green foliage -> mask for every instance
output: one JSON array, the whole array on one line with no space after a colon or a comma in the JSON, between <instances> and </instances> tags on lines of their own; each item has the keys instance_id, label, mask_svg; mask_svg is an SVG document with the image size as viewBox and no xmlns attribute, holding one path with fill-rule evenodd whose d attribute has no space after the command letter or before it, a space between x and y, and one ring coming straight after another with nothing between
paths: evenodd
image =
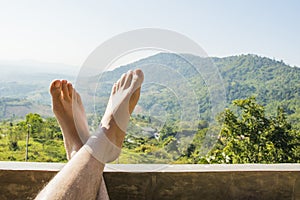
<instances>
[{"instance_id":1,"label":"green foliage","mask_svg":"<svg viewBox=\"0 0 300 200\"><path fill-rule=\"evenodd\" d=\"M292 123L294 127L300 130L300 68L287 66L284 62L249 54L247 55L233 56L222 58L211 58L212 63L217 67L221 75L226 92L226 103L228 107L234 99L244 99L252 96L256 97L257 102L264 106L266 114L276 115L276 107L282 107L287 115L287 121ZM199 112L202 120L206 121L210 121L210 109L211 109L209 91L214 86L208 86L200 76L196 73L191 68L188 64L179 59L177 55L162 53L134 63L130 66L141 66L150 63L163 63L188 78L188 82L190 83L189 90L191 93L186 92L186 98L193 95L193 91L197 96L198 100L197 104L199 108ZM178 105L174 102L175 98L165 89L157 87L155 89L156 93L151 90L144 90L139 103L146 108L151 108L152 104L162 105L168 112L174 111L176 113L171 113L175 119L178 119ZM185 92L184 84L175 77L166 80L166 84L175 87L176 91ZM201 66L209 68L211 65L209 58L200 58L196 56L189 55L188 58L194 63L201 63ZM192 113L193 109L192 103L188 104L182 105L186 109L187 113ZM168 78L168 74L160 73L152 76L160 76L159 80ZM109 73L113 76L119 76L118 71ZM120 73L126 70L126 66L119 69ZM193 102L191 98L187 100Z\"/></svg>"},{"instance_id":2,"label":"green foliage","mask_svg":"<svg viewBox=\"0 0 300 200\"><path fill-rule=\"evenodd\" d=\"M26 143L26 139L29 132L28 153L28 161L35 162L66 162L66 155L65 151L61 132L58 124L55 118L48 118L44 119L38 114L29 113L25 118L25 120L15 121L14 122L4 121L0 124L0 131L1 135L0 144L0 160L5 161L5 160L14 161L25 161Z\"/></svg>"},{"instance_id":3,"label":"green foliage","mask_svg":"<svg viewBox=\"0 0 300 200\"><path fill-rule=\"evenodd\" d=\"M209 163L275 163L296 162L300 162L299 151L299 140L300 132L292 128L291 124L287 122L286 115L281 107L277 109L277 115L274 117L270 117L266 116L264 107L256 103L255 97L246 99L233 101L233 105L238 107L240 112L235 113L227 108L220 116L219 121L223 124L217 145L209 154L207 159Z\"/></svg>"},{"instance_id":4,"label":"green foliage","mask_svg":"<svg viewBox=\"0 0 300 200\"><path fill-rule=\"evenodd\" d=\"M94 105L94 101L103 102L95 107L86 107L87 116L92 116L92 112L103 113L110 91L111 86L126 70L142 66L154 67L162 64L171 68L161 73L154 72L146 74L166 85L147 84L143 89L139 104L144 113L133 117L124 144L123 153L119 160L124 163L163 163L167 162L180 163L266 163L299 162L300 153L299 146L300 114L300 68L290 67L282 62L254 55L244 55L221 58L210 58L221 74L227 97L226 104L228 108L219 117L220 125L207 123L212 121L211 116L211 108L209 92L212 86L208 86L199 74L186 62L179 59L177 55L164 53L152 56L108 72L102 77L103 87L92 91L83 91L94 98L87 98L87 105ZM40 81L35 87L23 83L15 84L3 84L5 97L0 97L0 118L4 119L0 125L0 160L24 160L27 135L29 131L29 161L48 161L55 162L66 161L61 132L55 118L41 118L48 115L44 112L40 114L27 112L46 110L50 106L44 104L50 101L47 90L40 89ZM197 103L197 112L200 116L200 121L196 123L198 130L191 144L187 144L192 140L187 140L193 122L187 117L186 121L181 120L180 110L183 106L187 114L194 111L193 102ZM210 59L190 55L189 58L195 63L201 63L204 67L209 67ZM171 70L185 77L189 85L188 90L180 78L171 76ZM97 118L88 117L89 124L97 126L100 120L98 115ZM171 91L182 91L185 95L178 97ZM221 132L218 139L213 137L219 129L222 124ZM96 76L88 80L93 84L99 80ZM31 96L35 101L27 100L25 96ZM151 117L146 114L148 110L152 110ZM20 121L18 117L26 115L25 119ZM213 150L206 154L218 140ZM196 100L188 98L196 94ZM247 98L252 95L256 98ZM186 102L181 102L182 98ZM176 136L184 135L180 138Z\"/></svg>"},{"instance_id":5,"label":"green foliage","mask_svg":"<svg viewBox=\"0 0 300 200\"><path fill-rule=\"evenodd\" d=\"M17 141L9 141L9 148L11 151L15 151L19 149Z\"/></svg>"},{"instance_id":6,"label":"green foliage","mask_svg":"<svg viewBox=\"0 0 300 200\"><path fill-rule=\"evenodd\" d=\"M207 131L218 127L208 127L207 121L198 121L198 131L193 139L192 143L182 147L178 146L179 143L184 143L186 137L178 138L177 135L189 135L189 130L179 130L176 122L169 122L159 131L159 137L153 137L153 133L158 130L149 128L153 122L146 116L137 116L132 118L135 124L140 124L135 127L131 124L124 143L123 152L118 162L127 163L222 163L268 163L299 162L300 151L299 146L299 130L294 129L287 120L286 114L282 108L278 108L275 116L268 117L265 112L265 107L257 103L254 97L233 101L233 107L237 107L236 112L226 108L220 115L218 119L222 127L217 144L206 156L202 154L208 149L215 143L213 137L204 142L205 136L209 133ZM13 122L2 122L0 127L1 135L0 146L1 150L0 157L1 160L12 160L21 161L25 159L26 138L29 130L29 161L58 162L65 162L66 160L62 137L59 126L54 118L49 118L43 119L40 115L29 113L24 120ZM146 130L150 131L147 137L137 136L139 132Z\"/></svg>"},{"instance_id":7,"label":"green foliage","mask_svg":"<svg viewBox=\"0 0 300 200\"><path fill-rule=\"evenodd\" d=\"M42 118L39 114L33 113L35 114L31 113L30 113L26 115L26 120L25 122L30 128L31 135L35 138L36 138L40 137L40 133L41 133L43 128L44 122Z\"/></svg>"}]
</instances>

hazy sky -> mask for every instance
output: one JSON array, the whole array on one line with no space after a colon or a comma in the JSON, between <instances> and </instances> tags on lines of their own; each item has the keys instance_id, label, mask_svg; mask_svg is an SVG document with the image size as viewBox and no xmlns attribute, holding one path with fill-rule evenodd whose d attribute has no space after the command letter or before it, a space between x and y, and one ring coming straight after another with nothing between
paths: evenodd
<instances>
[{"instance_id":1,"label":"hazy sky","mask_svg":"<svg viewBox=\"0 0 300 200\"><path fill-rule=\"evenodd\" d=\"M25 59L76 65L81 65L90 53L103 42L115 35L138 28L156 28L169 29L185 35L195 41L204 48L209 56L223 56L252 53L282 60L291 65L300 66L300 1L294 0L279 1L263 0L226 0L215 1L211 0L203 1L173 1L159 0L143 1L139 0L107 1L64 1L60 0L56 1L35 1L31 0L23 1L0 1L0 60L20 60Z\"/></svg>"}]
</instances>

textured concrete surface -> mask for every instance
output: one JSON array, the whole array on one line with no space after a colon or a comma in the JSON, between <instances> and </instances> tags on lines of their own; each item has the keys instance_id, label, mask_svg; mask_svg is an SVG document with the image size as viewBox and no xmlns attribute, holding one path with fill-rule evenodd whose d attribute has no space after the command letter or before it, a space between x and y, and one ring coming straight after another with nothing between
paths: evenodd
<instances>
[{"instance_id":1,"label":"textured concrete surface","mask_svg":"<svg viewBox=\"0 0 300 200\"><path fill-rule=\"evenodd\" d=\"M222 199L241 199L245 200L266 199L282 199L295 200L300 199L300 164L255 165L247 165L108 165L105 169L104 176L111 200L120 199L148 199L196 199L210 199L215 200ZM37 193L63 166L63 164L41 163L7 162L0 162L0 199L33 199Z\"/></svg>"}]
</instances>

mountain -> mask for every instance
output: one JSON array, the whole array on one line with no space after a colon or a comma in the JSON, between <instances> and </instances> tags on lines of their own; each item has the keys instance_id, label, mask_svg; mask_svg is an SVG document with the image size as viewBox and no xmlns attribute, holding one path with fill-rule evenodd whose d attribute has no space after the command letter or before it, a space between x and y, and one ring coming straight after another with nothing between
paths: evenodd
<instances>
[{"instance_id":1,"label":"mountain","mask_svg":"<svg viewBox=\"0 0 300 200\"><path fill-rule=\"evenodd\" d=\"M37 78L39 77L35 74L56 74L74 76L78 75L79 67L75 66L58 63L48 63L37 61L32 60L28 60L10 61L0 60L0 70L1 68L0 80L5 81L10 81L12 80L16 81L20 79L21 77L24 82L24 77L26 81L31 80L27 78L29 78L33 75Z\"/></svg>"},{"instance_id":2,"label":"mountain","mask_svg":"<svg viewBox=\"0 0 300 200\"><path fill-rule=\"evenodd\" d=\"M103 97L108 95L112 84L124 73L130 69L141 68L145 73L145 79L139 104L145 109L146 113L150 112L154 114L158 111L163 111L165 115L178 113L184 109L186 113L190 114L197 110L200 115L200 119L207 120L212 120L214 107L221 107L214 110L222 111L226 107L230 105L232 100L246 98L251 96L255 96L258 102L266 107L268 113L273 114L278 106L283 107L290 117L297 124L299 120L300 96L300 68L290 66L281 61L250 54L246 55L233 56L222 58L203 58L191 55L185 55L181 57L175 54L161 53L118 68L113 71L106 72L100 76L94 77L94 82L91 79L77 83L78 89L85 94L83 98L87 105L96 105L96 111L99 106L98 112L103 113L106 104L102 104ZM91 84L96 81L98 84ZM90 87L90 91L85 90ZM183 116L182 111L179 115Z\"/></svg>"},{"instance_id":3,"label":"mountain","mask_svg":"<svg viewBox=\"0 0 300 200\"><path fill-rule=\"evenodd\" d=\"M268 112L274 114L278 106L283 107L285 111L295 123L299 123L300 95L300 68L287 65L282 61L278 61L264 57L260 57L256 55L242 55L238 56L234 56L223 58L212 58L213 62L219 69L224 81L226 89L228 103L235 99L245 98L251 96L255 96L259 103L265 106Z\"/></svg>"},{"instance_id":4,"label":"mountain","mask_svg":"<svg viewBox=\"0 0 300 200\"><path fill-rule=\"evenodd\" d=\"M0 71L1 69L0 78L0 119L5 119L15 117L22 117L31 112L41 113L44 116L48 116L52 115L51 106L50 107L51 99L48 90L50 82L55 79L67 79L73 81L78 72L78 68L79 67L55 63L45 63L27 60L23 61L0 61Z\"/></svg>"},{"instance_id":5,"label":"mountain","mask_svg":"<svg viewBox=\"0 0 300 200\"><path fill-rule=\"evenodd\" d=\"M209 58L204 58L191 55L178 55L167 53L161 53L140 60L93 77L80 77L80 73L76 79L76 89L80 92L87 111L91 113L103 113L110 91L112 84L124 73L130 69L141 68L145 74L145 82L142 89L142 93L139 105L139 114L153 116L161 121L170 118L189 122L195 119L208 120L214 120L215 115L230 104L232 100L255 96L260 104L265 105L269 113L275 112L277 106L282 106L289 115L289 119L295 123L299 123L300 95L300 68L288 66L282 61L278 61L268 58L250 54L220 58L215 57ZM26 104L27 108L31 108L41 105L50 107L50 97L48 93L48 86L50 81L55 78L64 78L75 80L75 76L66 76L53 73L47 73L31 74L31 77L27 76L30 81L22 82L22 78L13 81L1 80L0 95L1 100L0 109L2 111L1 118L9 118L12 112L7 112L8 104L13 108L17 106L15 103L11 103L7 97L13 98L13 102L18 100ZM7 106L4 114L4 107Z\"/></svg>"}]
</instances>

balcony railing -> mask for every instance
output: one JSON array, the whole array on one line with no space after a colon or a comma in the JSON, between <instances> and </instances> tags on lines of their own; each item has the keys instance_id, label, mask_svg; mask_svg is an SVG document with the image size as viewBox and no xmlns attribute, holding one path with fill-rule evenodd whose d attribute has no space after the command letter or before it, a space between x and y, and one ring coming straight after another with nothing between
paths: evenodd
<instances>
[{"instance_id":1,"label":"balcony railing","mask_svg":"<svg viewBox=\"0 0 300 200\"><path fill-rule=\"evenodd\" d=\"M104 177L111 200L118 199L122 200L127 199L133 200L154 199L162 200L167 199L210 199L214 200L223 199L239 199L243 200L248 199L281 199L295 200L300 199L300 164L250 164L228 165L154 165L144 164L132 165L110 164L105 167ZM0 162L0 199L32 199L64 165L59 163L41 163L19 162Z\"/></svg>"}]
</instances>

